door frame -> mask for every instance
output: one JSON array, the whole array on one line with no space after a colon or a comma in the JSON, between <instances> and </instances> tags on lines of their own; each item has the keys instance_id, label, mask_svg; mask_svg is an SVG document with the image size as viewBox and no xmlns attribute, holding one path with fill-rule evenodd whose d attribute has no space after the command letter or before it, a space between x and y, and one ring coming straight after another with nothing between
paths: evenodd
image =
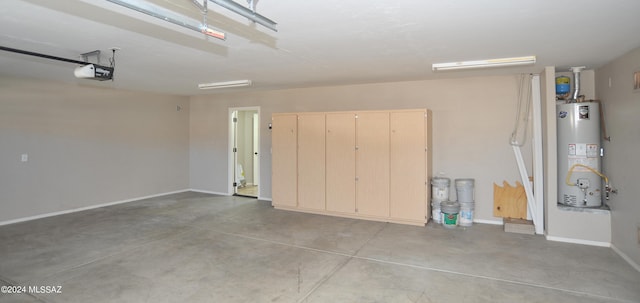
<instances>
[{"instance_id":1,"label":"door frame","mask_svg":"<svg viewBox=\"0 0 640 303\"><path fill-rule=\"evenodd\" d=\"M234 148L234 137L232 116L234 111L257 111L258 117L258 139L257 137L258 145L258 150L260 150L261 135L260 120L261 115L261 111L260 106L252 106L248 107L229 107L227 116L228 122L228 143L227 148L228 152L227 156L228 160L228 176L227 180L228 184L228 195L231 196L235 194L233 183L235 181L234 176L234 172L235 168L233 146ZM256 178L258 182L258 199L260 198L260 194L261 190L260 185L260 177L259 174ZM261 166L260 155L261 157L262 152L260 151L258 153L258 165Z\"/></svg>"},{"instance_id":2,"label":"door frame","mask_svg":"<svg viewBox=\"0 0 640 303\"><path fill-rule=\"evenodd\" d=\"M259 176L260 174L260 160L259 158L261 154L260 149L259 135L260 129L260 125L259 112L254 114L253 115L253 131L254 135L253 142L253 148L252 152L254 153L253 158L254 156L253 171L253 177L252 184L255 186L259 186L260 182Z\"/></svg>"}]
</instances>

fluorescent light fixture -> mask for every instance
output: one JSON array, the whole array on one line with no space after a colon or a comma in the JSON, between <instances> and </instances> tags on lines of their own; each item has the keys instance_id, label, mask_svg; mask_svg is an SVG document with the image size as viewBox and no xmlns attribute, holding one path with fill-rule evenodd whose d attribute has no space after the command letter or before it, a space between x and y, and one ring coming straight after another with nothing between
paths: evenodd
<instances>
[{"instance_id":1,"label":"fluorescent light fixture","mask_svg":"<svg viewBox=\"0 0 640 303\"><path fill-rule=\"evenodd\" d=\"M536 64L536 56L526 56L524 57L520 57L504 58L483 60L467 61L444 63L437 63L432 65L432 70L437 71L447 70L466 69L480 68L497 67L506 66L527 65Z\"/></svg>"},{"instance_id":2,"label":"fluorescent light fixture","mask_svg":"<svg viewBox=\"0 0 640 303\"><path fill-rule=\"evenodd\" d=\"M251 80L237 80L235 81L218 82L212 83L206 83L198 84L198 88L201 89L216 89L223 88L240 87L249 86L253 85Z\"/></svg>"}]
</instances>

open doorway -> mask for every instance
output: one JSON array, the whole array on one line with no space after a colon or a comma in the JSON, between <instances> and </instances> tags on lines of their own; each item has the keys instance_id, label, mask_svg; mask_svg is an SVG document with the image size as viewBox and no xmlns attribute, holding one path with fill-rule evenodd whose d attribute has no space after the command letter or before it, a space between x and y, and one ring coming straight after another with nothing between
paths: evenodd
<instances>
[{"instance_id":1,"label":"open doorway","mask_svg":"<svg viewBox=\"0 0 640 303\"><path fill-rule=\"evenodd\" d=\"M230 168L229 172L231 189L233 195L259 198L259 177L260 173L259 166L259 107L244 107L242 108L230 108L229 112L230 116Z\"/></svg>"}]
</instances>

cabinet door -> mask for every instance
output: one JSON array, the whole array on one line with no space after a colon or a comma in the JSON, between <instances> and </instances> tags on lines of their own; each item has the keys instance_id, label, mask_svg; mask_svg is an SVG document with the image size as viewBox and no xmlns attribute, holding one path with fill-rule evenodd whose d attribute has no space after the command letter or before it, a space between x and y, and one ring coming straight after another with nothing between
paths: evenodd
<instances>
[{"instance_id":1,"label":"cabinet door","mask_svg":"<svg viewBox=\"0 0 640 303\"><path fill-rule=\"evenodd\" d=\"M297 115L293 114L285 115L272 115L272 202L274 206L279 205L293 207L297 206Z\"/></svg>"},{"instance_id":2,"label":"cabinet door","mask_svg":"<svg viewBox=\"0 0 640 303\"><path fill-rule=\"evenodd\" d=\"M307 209L320 210L325 210L325 114L298 114L298 207Z\"/></svg>"},{"instance_id":3,"label":"cabinet door","mask_svg":"<svg viewBox=\"0 0 640 303\"><path fill-rule=\"evenodd\" d=\"M425 168L426 174L426 180L428 181L432 179L432 155L433 151L432 138L432 114L430 110L426 110L425 129L425 135L426 149L427 151L425 156L426 158ZM427 183L425 194L426 208L426 213L427 219L431 213L430 199L431 195L431 187L429 183Z\"/></svg>"},{"instance_id":4,"label":"cabinet door","mask_svg":"<svg viewBox=\"0 0 640 303\"><path fill-rule=\"evenodd\" d=\"M425 117L425 111L413 111L409 112L390 112L390 217L398 219L416 221L425 221L426 211L426 150Z\"/></svg>"},{"instance_id":5,"label":"cabinet door","mask_svg":"<svg viewBox=\"0 0 640 303\"><path fill-rule=\"evenodd\" d=\"M351 113L326 114L326 206L328 211L332 211L346 213L355 213L355 208L356 187L355 180L355 165L356 123L355 114Z\"/></svg>"},{"instance_id":6,"label":"cabinet door","mask_svg":"<svg viewBox=\"0 0 640 303\"><path fill-rule=\"evenodd\" d=\"M383 112L367 112L365 113L358 113L356 125L356 138L357 142L356 161L356 173L357 177L356 198L356 208L358 213L362 215L368 215L380 217L389 217L389 113Z\"/></svg>"}]
</instances>

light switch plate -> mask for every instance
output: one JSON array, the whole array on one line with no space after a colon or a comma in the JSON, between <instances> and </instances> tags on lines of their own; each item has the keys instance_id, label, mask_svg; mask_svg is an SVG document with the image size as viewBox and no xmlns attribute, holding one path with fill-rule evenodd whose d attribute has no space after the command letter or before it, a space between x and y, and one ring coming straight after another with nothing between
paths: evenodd
<instances>
[{"instance_id":1,"label":"light switch plate","mask_svg":"<svg viewBox=\"0 0 640 303\"><path fill-rule=\"evenodd\" d=\"M28 160L28 154L22 154L21 157L21 162L27 162Z\"/></svg>"}]
</instances>

